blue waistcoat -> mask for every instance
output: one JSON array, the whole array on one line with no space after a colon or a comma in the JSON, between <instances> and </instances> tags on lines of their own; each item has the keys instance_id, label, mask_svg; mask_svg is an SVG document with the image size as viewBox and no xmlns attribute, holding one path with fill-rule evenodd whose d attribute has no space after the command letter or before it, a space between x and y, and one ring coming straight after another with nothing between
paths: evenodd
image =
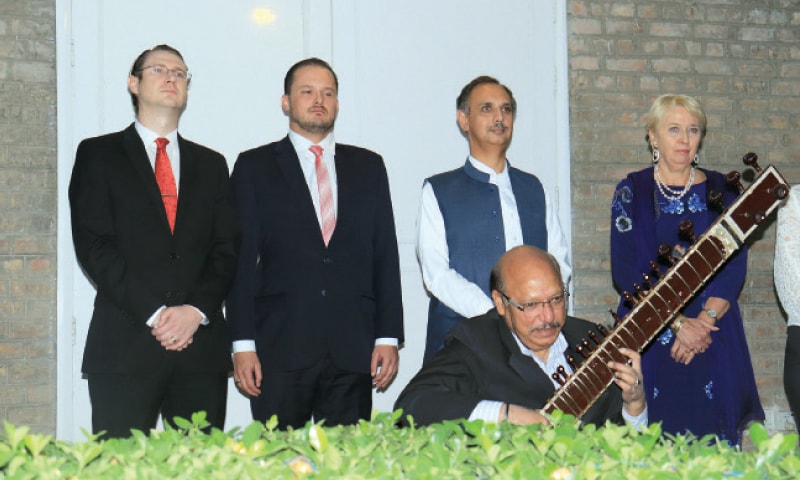
<instances>
[{"instance_id":1,"label":"blue waistcoat","mask_svg":"<svg viewBox=\"0 0 800 480\"><path fill-rule=\"evenodd\" d=\"M426 179L431 185L443 217L449 254L449 266L469 281L476 284L490 297L489 280L491 269L506 250L502 212L498 187L489 182L489 175L476 169L467 161L463 168L439 174ZM509 166L509 176L520 219L524 244L536 246L547 251L546 209L544 191L538 177ZM455 323L463 318L434 297L430 296L426 348L424 359L425 363L441 348L446 334Z\"/></svg>"}]
</instances>

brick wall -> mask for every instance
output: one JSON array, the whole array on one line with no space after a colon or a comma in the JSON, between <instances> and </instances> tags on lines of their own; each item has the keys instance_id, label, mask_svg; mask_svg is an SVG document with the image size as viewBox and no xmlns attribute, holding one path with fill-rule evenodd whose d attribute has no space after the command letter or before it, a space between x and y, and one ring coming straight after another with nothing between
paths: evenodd
<instances>
[{"instance_id":1,"label":"brick wall","mask_svg":"<svg viewBox=\"0 0 800 480\"><path fill-rule=\"evenodd\" d=\"M663 93L684 93L697 97L704 104L710 126L700 155L703 166L724 172L743 168L740 157L749 150L758 153L761 165L775 164L791 184L800 182L799 137L800 118L800 4L796 1L770 0L628 1L568 0L571 153L573 185L572 216L576 314L598 321L610 322L607 309L616 305L617 297L611 285L609 253L610 204L615 184L629 172L649 166L650 156L645 142L644 116L654 98ZM773 215L752 246L746 281L740 300L760 394L772 431L792 428L783 421L788 410L782 384L785 319L778 305L772 282L775 224Z\"/></svg>"},{"instance_id":2,"label":"brick wall","mask_svg":"<svg viewBox=\"0 0 800 480\"><path fill-rule=\"evenodd\" d=\"M55 432L56 366L56 225L57 221L55 37L55 0L0 0L0 417L13 423L30 425L34 431L51 433Z\"/></svg>"}]
</instances>

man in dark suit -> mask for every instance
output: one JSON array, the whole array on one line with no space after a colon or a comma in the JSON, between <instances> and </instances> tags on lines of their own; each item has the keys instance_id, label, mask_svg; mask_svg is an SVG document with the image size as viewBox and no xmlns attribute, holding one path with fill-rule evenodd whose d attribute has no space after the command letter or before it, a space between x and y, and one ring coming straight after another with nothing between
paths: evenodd
<instances>
[{"instance_id":1,"label":"man in dark suit","mask_svg":"<svg viewBox=\"0 0 800 480\"><path fill-rule=\"evenodd\" d=\"M108 438L128 436L132 427L147 432L156 425L159 413L170 424L175 416L190 418L194 412L205 411L212 427L224 428L228 375L231 368L227 329L221 307L234 275L238 232L229 189L228 167L222 155L177 135L179 119L186 106L190 75L179 51L164 44L143 52L134 63L127 81L137 121L123 131L82 141L78 148L69 191L73 237L77 258L97 291L82 367L88 381L94 433L105 431Z\"/></svg>"},{"instance_id":2,"label":"man in dark suit","mask_svg":"<svg viewBox=\"0 0 800 480\"><path fill-rule=\"evenodd\" d=\"M335 143L332 132L338 111L338 80L332 68L321 59L311 58L296 63L286 74L281 108L289 118L289 135L282 140L239 154L232 176L234 199L243 234L236 278L226 303L233 343L235 380L241 391L251 397L252 416L261 422L277 414L280 428L302 426L309 420L325 420L326 425L351 424L371 416L372 388L385 389L395 377L398 366L398 345L403 339L402 307L397 244L387 176L381 156L362 148Z\"/></svg>"},{"instance_id":3,"label":"man in dark suit","mask_svg":"<svg viewBox=\"0 0 800 480\"><path fill-rule=\"evenodd\" d=\"M411 381L398 398L395 407L413 416L416 423L424 425L445 420L463 418L519 424L547 423L547 419L539 411L554 393L556 386L551 376L561 365L572 374L566 355L583 358L572 349L594 326L586 321L566 316L567 293L555 257L533 246L517 246L503 255L491 272L491 293L495 308L486 314L459 322L449 333L445 346ZM624 419L636 425L647 424L647 415L639 356L635 351L619 349L630 361L626 363L610 362L609 367L615 371L617 385L609 388L582 418L585 423L603 424L607 419L619 423Z\"/></svg>"}]
</instances>

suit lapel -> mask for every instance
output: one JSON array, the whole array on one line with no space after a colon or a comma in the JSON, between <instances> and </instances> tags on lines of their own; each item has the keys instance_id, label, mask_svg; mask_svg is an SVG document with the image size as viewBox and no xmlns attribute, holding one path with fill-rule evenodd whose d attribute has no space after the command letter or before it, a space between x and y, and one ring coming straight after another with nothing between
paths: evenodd
<instances>
[{"instance_id":1,"label":"suit lapel","mask_svg":"<svg viewBox=\"0 0 800 480\"><path fill-rule=\"evenodd\" d=\"M295 200L300 207L302 217L313 221L319 234L319 241L323 242L322 234L314 207L308 184L307 184L296 152L287 135L276 147L276 161L279 169L290 191L295 196ZM338 224L338 214L337 216L337 226Z\"/></svg>"},{"instance_id":2,"label":"suit lapel","mask_svg":"<svg viewBox=\"0 0 800 480\"><path fill-rule=\"evenodd\" d=\"M337 186L337 208L336 227L331 238L331 243L333 243L339 230L346 230L347 226L349 220L356 210L353 206L358 200L358 196L359 188L364 186L360 184L365 181L362 177L363 173L356 168L358 162L348 155L346 149L337 146L335 158L335 162Z\"/></svg>"},{"instance_id":3,"label":"suit lapel","mask_svg":"<svg viewBox=\"0 0 800 480\"><path fill-rule=\"evenodd\" d=\"M151 165L146 152L144 145L133 124L131 124L123 133L123 148L128 159L144 187L146 195L153 207L154 215L159 215L163 220L163 226L169 232L169 226L164 206L161 198L161 194Z\"/></svg>"},{"instance_id":4,"label":"suit lapel","mask_svg":"<svg viewBox=\"0 0 800 480\"><path fill-rule=\"evenodd\" d=\"M530 385L533 391L545 393L549 397L555 390L555 389L550 379L534 360L521 352L518 345L511 332L501 318L498 324L502 341L509 352L509 366L522 378Z\"/></svg>"},{"instance_id":5,"label":"suit lapel","mask_svg":"<svg viewBox=\"0 0 800 480\"><path fill-rule=\"evenodd\" d=\"M179 134L178 139L180 154L180 175L178 193L178 202L175 225L175 232L177 233L186 209L188 205L197 204L192 201L196 192L197 180L199 173L198 162L192 160L198 155L194 145L186 141Z\"/></svg>"}]
</instances>

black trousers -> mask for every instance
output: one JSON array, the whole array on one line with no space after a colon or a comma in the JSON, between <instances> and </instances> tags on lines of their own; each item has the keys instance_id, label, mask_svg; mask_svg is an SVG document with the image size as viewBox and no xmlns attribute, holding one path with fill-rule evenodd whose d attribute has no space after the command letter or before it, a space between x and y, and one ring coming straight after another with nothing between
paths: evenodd
<instances>
[{"instance_id":1,"label":"black trousers","mask_svg":"<svg viewBox=\"0 0 800 480\"><path fill-rule=\"evenodd\" d=\"M794 415L796 423L800 426L800 326L789 326L787 330L787 339L785 352L784 369L784 385L785 391L789 405Z\"/></svg>"},{"instance_id":2,"label":"black trousers","mask_svg":"<svg viewBox=\"0 0 800 480\"><path fill-rule=\"evenodd\" d=\"M190 420L194 412L206 411L206 418L212 427L224 429L227 395L227 374L220 372L187 372L175 367L165 367L164 371L133 374L88 374L89 395L92 406L92 429L95 434L106 432L101 438L112 438L127 437L131 435L131 429L137 429L147 433L156 426L160 414L163 421L174 427L173 419L177 416Z\"/></svg>"},{"instance_id":3,"label":"black trousers","mask_svg":"<svg viewBox=\"0 0 800 480\"><path fill-rule=\"evenodd\" d=\"M258 421L265 422L273 415L278 415L279 428L284 429L288 427L301 428L310 420L317 422L324 419L327 426L356 424L361 419L369 420L372 408L372 383L370 374L344 371L336 367L328 356L310 368L295 371L283 372L263 371L260 397L251 398L251 407L253 418Z\"/></svg>"}]
</instances>

